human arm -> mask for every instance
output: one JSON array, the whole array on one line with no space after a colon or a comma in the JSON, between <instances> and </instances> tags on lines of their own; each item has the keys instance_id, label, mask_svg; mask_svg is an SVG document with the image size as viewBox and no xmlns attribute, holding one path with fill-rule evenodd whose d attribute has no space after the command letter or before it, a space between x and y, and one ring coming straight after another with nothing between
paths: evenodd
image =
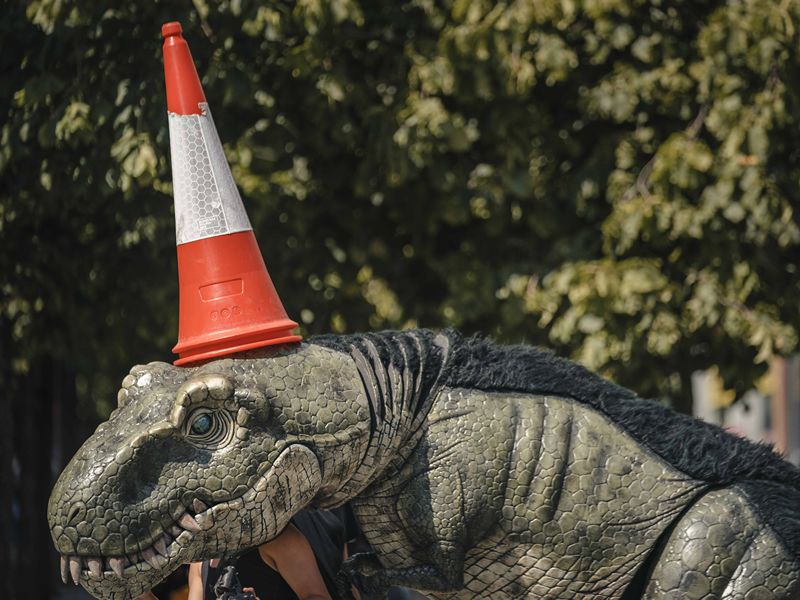
<instances>
[{"instance_id":1,"label":"human arm","mask_svg":"<svg viewBox=\"0 0 800 600\"><path fill-rule=\"evenodd\" d=\"M264 562L279 573L296 594L300 600L332 600L318 567L312 548L304 535L291 524L276 538L259 547L259 554Z\"/></svg>"},{"instance_id":2,"label":"human arm","mask_svg":"<svg viewBox=\"0 0 800 600\"><path fill-rule=\"evenodd\" d=\"M204 596L204 587L202 575L202 562L196 562L189 565L188 580L189 589L188 600L203 600Z\"/></svg>"}]
</instances>

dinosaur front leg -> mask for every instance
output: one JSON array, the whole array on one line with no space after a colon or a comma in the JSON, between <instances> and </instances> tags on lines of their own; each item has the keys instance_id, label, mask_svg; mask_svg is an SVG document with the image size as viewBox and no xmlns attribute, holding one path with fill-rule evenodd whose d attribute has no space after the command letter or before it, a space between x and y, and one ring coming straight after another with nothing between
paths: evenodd
<instances>
[{"instance_id":1,"label":"dinosaur front leg","mask_svg":"<svg viewBox=\"0 0 800 600\"><path fill-rule=\"evenodd\" d=\"M344 577L339 579L346 589L351 581L369 594L370 598L386 598L390 588L395 586L435 592L457 591L463 587L463 549L438 544L426 553L434 557L434 563L404 568L384 568L374 553L357 554L345 561L342 567ZM340 584L340 594L342 589Z\"/></svg>"},{"instance_id":2,"label":"dinosaur front leg","mask_svg":"<svg viewBox=\"0 0 800 600\"><path fill-rule=\"evenodd\" d=\"M428 469L412 478L399 494L396 503L397 515L404 531L413 531L415 535L415 565L384 567L375 553L356 554L343 564L343 570L349 578L372 596L384 599L392 586L406 587L424 591L448 592L462 589L464 577L464 558L466 547L466 526L463 512L464 500L460 474L454 464L445 469L438 464L436 468Z\"/></svg>"}]
</instances>

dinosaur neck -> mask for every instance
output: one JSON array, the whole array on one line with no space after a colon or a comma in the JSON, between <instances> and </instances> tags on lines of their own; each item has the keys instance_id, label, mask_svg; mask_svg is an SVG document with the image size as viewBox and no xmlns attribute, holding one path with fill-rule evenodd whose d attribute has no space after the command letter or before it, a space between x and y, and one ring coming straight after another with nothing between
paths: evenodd
<instances>
[{"instance_id":1,"label":"dinosaur neck","mask_svg":"<svg viewBox=\"0 0 800 600\"><path fill-rule=\"evenodd\" d=\"M313 339L315 343L335 348L348 354L356 365L369 403L370 417L370 438L361 463L353 475L326 504L337 504L348 500L377 481L391 476L415 448L424 430L423 425L442 382L450 353L451 341L448 336L423 330L406 332L393 332Z\"/></svg>"}]
</instances>

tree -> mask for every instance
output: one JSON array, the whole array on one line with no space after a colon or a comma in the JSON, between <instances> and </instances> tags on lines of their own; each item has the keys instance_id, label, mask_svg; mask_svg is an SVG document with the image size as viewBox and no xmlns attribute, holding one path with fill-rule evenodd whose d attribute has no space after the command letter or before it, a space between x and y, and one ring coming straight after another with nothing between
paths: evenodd
<instances>
[{"instance_id":1,"label":"tree","mask_svg":"<svg viewBox=\"0 0 800 600\"><path fill-rule=\"evenodd\" d=\"M798 32L800 9L796 3L761 0L579 0L359 2L352 0L149 2L110 7L86 0L36 0L7 8L1 25L4 111L0 149L0 321L5 389L15 398L7 459L29 441L22 439L56 397L64 418L77 412L78 422L60 422L64 458L114 403L116 385L132 363L168 359L176 336L177 301L168 145L159 34L162 21L181 20L270 272L291 315L301 320L304 334L413 326L453 327L502 339L546 344L647 395L666 398L688 411L690 371L716 363L731 389L748 389L773 353L790 353L797 347L798 247ZM41 506L50 482L31 493L30 506Z\"/></svg>"}]
</instances>

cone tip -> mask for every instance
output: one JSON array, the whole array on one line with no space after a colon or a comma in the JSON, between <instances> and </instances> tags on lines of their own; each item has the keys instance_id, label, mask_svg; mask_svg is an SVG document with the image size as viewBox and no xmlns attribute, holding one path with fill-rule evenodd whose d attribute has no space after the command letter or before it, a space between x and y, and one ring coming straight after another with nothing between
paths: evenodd
<instances>
[{"instance_id":1,"label":"cone tip","mask_svg":"<svg viewBox=\"0 0 800 600\"><path fill-rule=\"evenodd\" d=\"M173 22L164 23L161 30L163 38L167 38L171 36L180 36L182 33L182 28L180 22L176 21L171 21Z\"/></svg>"}]
</instances>

